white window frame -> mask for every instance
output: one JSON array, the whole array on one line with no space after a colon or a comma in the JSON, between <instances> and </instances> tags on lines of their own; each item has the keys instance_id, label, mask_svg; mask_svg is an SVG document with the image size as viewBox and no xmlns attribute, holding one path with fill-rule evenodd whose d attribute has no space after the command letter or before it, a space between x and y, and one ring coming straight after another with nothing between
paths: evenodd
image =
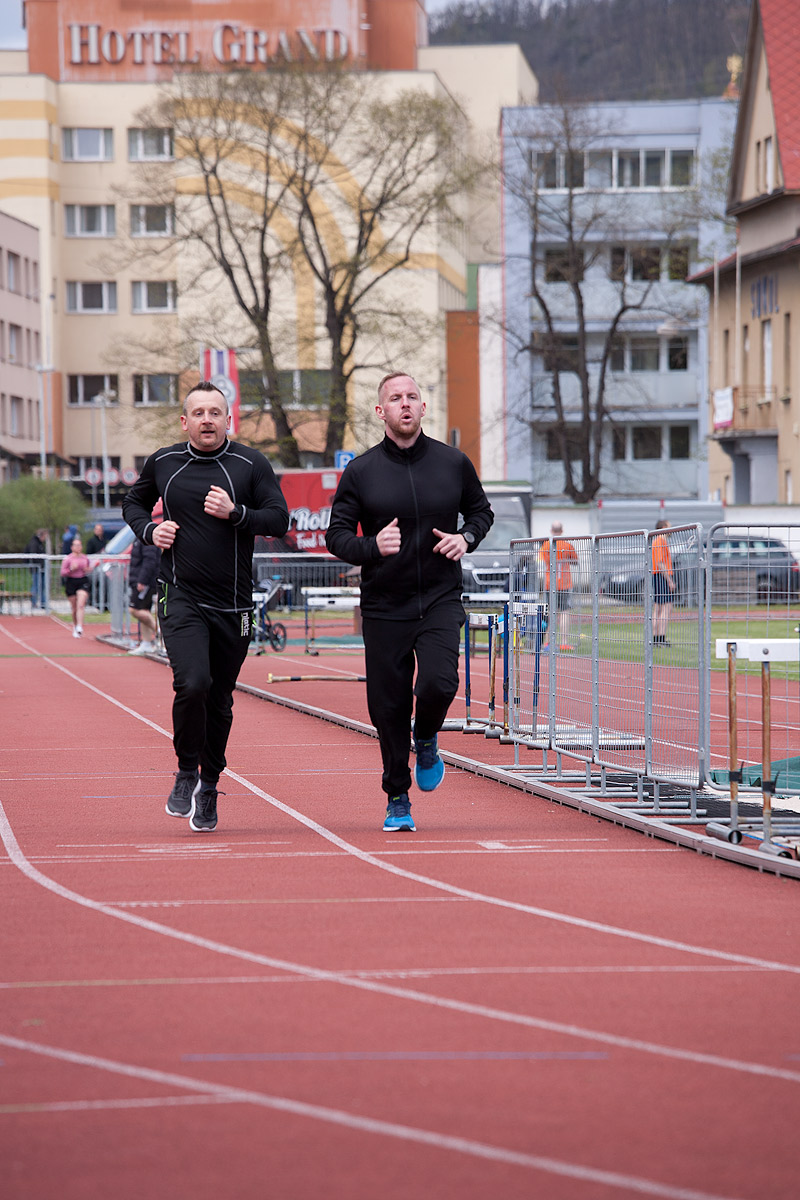
<instances>
[{"instance_id":1,"label":"white window frame","mask_svg":"<svg viewBox=\"0 0 800 1200\"><path fill-rule=\"evenodd\" d=\"M100 205L64 204L65 237L72 238L86 237L91 238L108 238L116 235L115 205ZM88 210L98 210L100 214L100 228L96 230L85 229L85 217Z\"/></svg>"},{"instance_id":2,"label":"white window frame","mask_svg":"<svg viewBox=\"0 0 800 1200\"><path fill-rule=\"evenodd\" d=\"M178 396L178 375L166 372L161 373L139 374L133 375L133 403L136 408L151 407L163 407L176 404ZM151 378L168 379L169 398L165 401L159 398L151 399L149 395ZM142 400L136 400L136 379L142 380Z\"/></svg>"},{"instance_id":3,"label":"white window frame","mask_svg":"<svg viewBox=\"0 0 800 1200\"><path fill-rule=\"evenodd\" d=\"M66 311L71 314L90 314L117 313L117 294L116 281L67 281L66 286ZM102 290L102 307L85 306L82 289L88 286L99 286Z\"/></svg>"},{"instance_id":4,"label":"white window frame","mask_svg":"<svg viewBox=\"0 0 800 1200\"><path fill-rule=\"evenodd\" d=\"M68 407L93 407L94 397L102 392L109 396L113 394L115 398L107 401L110 405L118 403L118 376L110 374L101 375L93 373L87 373L68 376L66 395ZM85 381L90 378L95 379L99 377L103 380L103 388L93 390L90 396L86 395ZM71 378L77 379L77 386L78 398L74 402L71 398Z\"/></svg>"},{"instance_id":5,"label":"white window frame","mask_svg":"<svg viewBox=\"0 0 800 1200\"><path fill-rule=\"evenodd\" d=\"M113 130L108 128L80 127L62 128L62 161L67 162L82 162L113 161ZM97 135L97 148L95 153L87 152L85 146L83 152L79 152L77 143L81 139L76 135L93 133Z\"/></svg>"},{"instance_id":6,"label":"white window frame","mask_svg":"<svg viewBox=\"0 0 800 1200\"><path fill-rule=\"evenodd\" d=\"M129 210L130 237L141 238L149 238L168 237L173 235L175 226L174 217L174 207L170 205L132 204ZM148 230L144 226L148 209L163 211L165 215L165 230Z\"/></svg>"},{"instance_id":7,"label":"white window frame","mask_svg":"<svg viewBox=\"0 0 800 1200\"><path fill-rule=\"evenodd\" d=\"M169 128L128 128L128 153L129 161L135 162L146 161L169 161L174 158L173 137L173 131ZM153 152L147 146L148 137L153 138L160 143L160 148Z\"/></svg>"},{"instance_id":8,"label":"white window frame","mask_svg":"<svg viewBox=\"0 0 800 1200\"><path fill-rule=\"evenodd\" d=\"M155 281L132 281L132 302L131 311L135 314L155 314L174 313L176 309L176 286L174 281L153 280ZM149 291L151 287L166 287L166 305L153 305Z\"/></svg>"}]
</instances>

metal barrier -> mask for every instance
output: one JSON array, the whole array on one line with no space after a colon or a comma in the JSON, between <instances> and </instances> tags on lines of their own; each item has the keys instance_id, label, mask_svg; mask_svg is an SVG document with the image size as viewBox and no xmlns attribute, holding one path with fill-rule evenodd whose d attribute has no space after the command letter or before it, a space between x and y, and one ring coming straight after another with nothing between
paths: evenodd
<instances>
[{"instance_id":1,"label":"metal barrier","mask_svg":"<svg viewBox=\"0 0 800 1200\"><path fill-rule=\"evenodd\" d=\"M276 606L288 609L304 609L302 588L345 587L357 586L359 582L359 571L335 558L304 553L286 554L254 554L253 567L253 577L256 584L261 587L280 575L282 581L280 590L276 598Z\"/></svg>"}]
</instances>

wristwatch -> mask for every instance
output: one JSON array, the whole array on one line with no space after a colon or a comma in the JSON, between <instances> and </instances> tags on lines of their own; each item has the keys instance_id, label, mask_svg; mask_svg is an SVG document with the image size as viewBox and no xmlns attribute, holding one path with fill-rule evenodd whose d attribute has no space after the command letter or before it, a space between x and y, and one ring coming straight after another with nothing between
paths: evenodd
<instances>
[{"instance_id":1,"label":"wristwatch","mask_svg":"<svg viewBox=\"0 0 800 1200\"><path fill-rule=\"evenodd\" d=\"M463 529L458 531L465 541L468 549L474 545L476 541L475 535L470 531L466 529Z\"/></svg>"}]
</instances>

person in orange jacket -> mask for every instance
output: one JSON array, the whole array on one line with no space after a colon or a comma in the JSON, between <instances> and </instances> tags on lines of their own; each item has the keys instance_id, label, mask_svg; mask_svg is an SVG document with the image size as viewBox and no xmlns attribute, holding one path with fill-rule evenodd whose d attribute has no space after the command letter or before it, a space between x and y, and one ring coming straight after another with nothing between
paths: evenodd
<instances>
[{"instance_id":1,"label":"person in orange jacket","mask_svg":"<svg viewBox=\"0 0 800 1200\"><path fill-rule=\"evenodd\" d=\"M571 599L573 583L572 576L572 566L578 563L578 556L573 544L563 537L563 527L561 522L553 522L551 526L551 535L554 540L553 555L556 566L556 609L558 625L559 649L566 652L572 651L573 647L569 641ZM539 559L542 565L544 577L544 586L549 598L550 590L550 571L551 555L550 542L544 542L539 552Z\"/></svg>"},{"instance_id":2,"label":"person in orange jacket","mask_svg":"<svg viewBox=\"0 0 800 1200\"><path fill-rule=\"evenodd\" d=\"M653 628L653 642L660 645L669 646L666 635L675 589L675 583L670 550L667 536L662 533L652 539ZM670 525L667 519L660 519L655 526L657 530L669 529Z\"/></svg>"}]
</instances>

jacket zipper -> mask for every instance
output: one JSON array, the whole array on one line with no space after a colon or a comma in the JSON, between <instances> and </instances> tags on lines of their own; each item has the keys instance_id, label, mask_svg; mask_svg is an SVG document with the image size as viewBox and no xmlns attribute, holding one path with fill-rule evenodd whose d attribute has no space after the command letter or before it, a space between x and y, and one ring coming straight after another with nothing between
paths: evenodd
<instances>
[{"instance_id":1,"label":"jacket zipper","mask_svg":"<svg viewBox=\"0 0 800 1200\"><path fill-rule=\"evenodd\" d=\"M413 476L412 463L410 458L407 463L412 494L414 504L416 525L416 535L415 556L416 562L417 584L419 618L423 618L422 595L421 568L420 549L420 524L418 503Z\"/></svg>"}]
</instances>

